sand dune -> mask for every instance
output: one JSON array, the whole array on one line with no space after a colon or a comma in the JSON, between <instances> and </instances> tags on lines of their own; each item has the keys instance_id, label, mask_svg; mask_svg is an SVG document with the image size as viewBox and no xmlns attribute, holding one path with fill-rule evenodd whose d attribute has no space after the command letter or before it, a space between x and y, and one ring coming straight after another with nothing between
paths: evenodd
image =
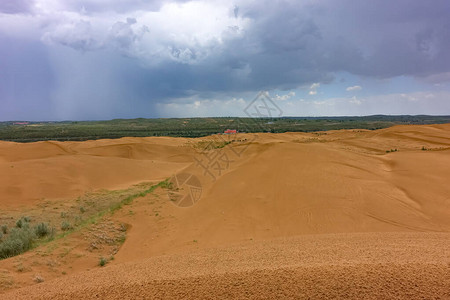
<instances>
[{"instance_id":1,"label":"sand dune","mask_svg":"<svg viewBox=\"0 0 450 300\"><path fill-rule=\"evenodd\" d=\"M36 204L44 198L49 199L75 197L87 191L102 189L115 189L124 188L143 181L162 180L173 175L178 170L189 164L192 160L189 149L182 146L187 142L183 139L155 138L151 139L137 138L124 138L116 140L102 140L82 142L41 142L24 144L5 142L0 142L0 183L0 202L7 207L13 207Z\"/></svg>"},{"instance_id":2,"label":"sand dune","mask_svg":"<svg viewBox=\"0 0 450 300\"><path fill-rule=\"evenodd\" d=\"M0 143L0 201L5 209L36 205L42 198L63 200L91 190L120 188L144 181L159 181L182 171L194 175L201 181L202 197L195 205L183 208L173 204L164 190L136 201L132 207L136 214L116 213L115 218L130 225L128 236L110 267L54 280L6 294L9 298L37 297L73 298L96 297L124 298L149 297L162 298L166 297L237 298L277 298L281 297L320 298L328 297L349 298L450 298L450 184L450 124L422 126L399 126L375 131L359 130L332 131L320 133L238 134L235 141L226 147L200 153L194 144L214 137L198 139L156 138L129 138L81 142ZM226 153L231 159L214 180L194 159L205 159L208 153ZM157 204L159 218L148 217Z\"/></svg>"}]
</instances>

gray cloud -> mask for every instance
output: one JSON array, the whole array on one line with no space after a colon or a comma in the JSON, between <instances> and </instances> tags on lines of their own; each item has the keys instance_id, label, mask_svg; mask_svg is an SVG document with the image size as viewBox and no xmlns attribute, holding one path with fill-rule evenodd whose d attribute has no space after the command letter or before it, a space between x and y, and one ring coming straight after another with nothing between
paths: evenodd
<instances>
[{"instance_id":1,"label":"gray cloud","mask_svg":"<svg viewBox=\"0 0 450 300\"><path fill-rule=\"evenodd\" d=\"M73 11L83 11L88 14L93 13L106 12L111 11L119 13L127 13L132 12L137 10L152 11L158 11L161 7L167 1L161 0L65 0L64 3L66 9ZM173 0L170 2L178 2L180 3L187 2L190 0Z\"/></svg>"},{"instance_id":2,"label":"gray cloud","mask_svg":"<svg viewBox=\"0 0 450 300\"><path fill-rule=\"evenodd\" d=\"M53 93L40 96L51 98L64 118L75 118L90 110L85 102L96 102L99 113L92 113L92 117L100 117L102 110L107 117L126 111L128 115L152 110L155 102L170 102L195 96L202 99L228 94L252 93L261 90L286 90L309 87L314 83L333 83L336 73L344 72L366 78L383 79L399 76L416 77L435 84L448 81L450 70L450 23L448 16L450 1L438 0L432 2L399 0L359 1L354 0L334 1L241 1L225 6L220 3L176 1L186 6L164 6L165 1L72 0L60 2L64 16L55 17L59 12L38 17L44 45L30 44L29 55L37 59L49 54L41 54L43 48L52 56L43 62L58 81L57 85L45 84ZM31 5L28 1L17 1L15 6L0 4L0 11L10 13L29 12ZM10 100L15 91L5 79L0 84L0 97ZM9 76L16 71L11 65L2 76ZM29 77L29 81L40 82L41 78ZM191 14L184 15L181 11L189 9ZM21 44L12 38L8 43ZM65 65L70 65L73 69L66 69ZM101 89L114 90L107 93Z\"/></svg>"},{"instance_id":3,"label":"gray cloud","mask_svg":"<svg viewBox=\"0 0 450 300\"><path fill-rule=\"evenodd\" d=\"M142 59L157 47L161 47L158 60L170 59L180 63L195 63L192 67L196 73L213 71L206 64L233 70L249 68L248 82L250 89L268 85L272 87L284 85L286 89L320 80L331 81L333 72L344 71L360 75L382 77L386 78L400 75L425 76L435 72L445 72L450 70L450 53L446 50L450 44L450 21L445 17L450 5L448 1L437 1L432 5L425 5L421 2L399 1L377 1L376 5L371 2L357 2L348 0L337 4L333 1L313 3L306 5L296 2L286 2L283 6L268 0L232 8L236 19L239 15L250 20L249 25L245 28L230 25L228 30L221 33L224 44L218 44L211 40L212 44L186 44L186 41L174 39L160 39L157 44L143 45L138 42L147 31L153 38L156 33L132 17L132 23L120 21L113 23L109 30L109 40L102 37L95 37L90 22L81 21L49 34L53 41L84 51L97 49L104 44L110 44L124 53ZM104 8L102 1L91 0L84 3ZM130 7L141 8L143 1L132 1L128 3ZM242 32L233 37L233 32ZM120 5L114 2L111 6ZM234 74L223 74L228 77ZM206 77L213 75L204 73ZM198 78L203 81L203 75ZM184 69L181 65L179 72Z\"/></svg>"},{"instance_id":4,"label":"gray cloud","mask_svg":"<svg viewBox=\"0 0 450 300\"><path fill-rule=\"evenodd\" d=\"M70 47L76 50L83 51L88 51L95 50L99 49L103 47L103 41L95 38L94 35L91 23L88 21L81 20L76 22L70 23L56 28L54 31L45 33L42 38L43 41L49 43L55 43L60 44L64 46Z\"/></svg>"},{"instance_id":5,"label":"gray cloud","mask_svg":"<svg viewBox=\"0 0 450 300\"><path fill-rule=\"evenodd\" d=\"M337 34L347 39L350 45L359 50L364 58L357 63L346 62L347 70L360 75L383 77L390 77L403 75L410 76L423 76L436 72L443 72L450 68L450 54L447 50L450 42L450 21L446 14L450 9L450 2L439 0L432 3L420 1L393 1L360 2L348 0L339 3L330 1L324 6L326 10L324 16L332 18L327 26L323 19L317 18L318 22L324 23L322 30L333 32L330 26L336 26L335 30Z\"/></svg>"},{"instance_id":6,"label":"gray cloud","mask_svg":"<svg viewBox=\"0 0 450 300\"><path fill-rule=\"evenodd\" d=\"M0 76L0 120L23 119L35 120L38 119L45 119L55 115L51 101L51 91L54 86L56 80L54 74L49 66L49 56L44 46L38 42L25 40L17 40L0 34Z\"/></svg>"},{"instance_id":7,"label":"gray cloud","mask_svg":"<svg viewBox=\"0 0 450 300\"><path fill-rule=\"evenodd\" d=\"M34 4L34 0L3 0L5 1L0 1L0 13L11 14L28 13L32 11L32 5Z\"/></svg>"},{"instance_id":8,"label":"gray cloud","mask_svg":"<svg viewBox=\"0 0 450 300\"><path fill-rule=\"evenodd\" d=\"M110 43L113 47L117 49L123 54L130 56L136 55L139 56L139 53L135 53L136 49L135 50L136 45L134 44L138 43L149 30L146 26L141 26L135 30L131 26L137 23L136 18L127 18L126 22L116 22L110 29L107 43Z\"/></svg>"}]
</instances>

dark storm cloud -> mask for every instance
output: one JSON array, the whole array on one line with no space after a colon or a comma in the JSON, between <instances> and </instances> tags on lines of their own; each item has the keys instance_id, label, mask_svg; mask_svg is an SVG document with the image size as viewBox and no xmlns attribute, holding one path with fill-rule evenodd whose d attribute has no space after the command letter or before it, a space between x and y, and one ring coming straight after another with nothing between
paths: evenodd
<instances>
[{"instance_id":1,"label":"dark storm cloud","mask_svg":"<svg viewBox=\"0 0 450 300\"><path fill-rule=\"evenodd\" d=\"M4 36L0 34L0 73L0 120L10 120L12 116L16 116L12 119L24 119L33 120L46 119L54 113L51 101L51 91L54 85L55 78L49 66L48 55L43 44L32 41L24 40L19 40Z\"/></svg>"},{"instance_id":2,"label":"dark storm cloud","mask_svg":"<svg viewBox=\"0 0 450 300\"><path fill-rule=\"evenodd\" d=\"M197 27L190 26L216 13L214 5L208 8L196 6L189 16L174 17L164 4L169 2L136 0L123 1L85 0L60 1L71 20L51 16L51 22L43 22L41 39L48 48L58 52L64 58L51 62L60 84L50 87L50 74L40 77L31 71L28 78L16 77L14 86L21 85L27 80L35 85L37 98L45 99L44 86L50 90L59 89L50 96L66 117L76 118L82 115L88 101L97 102L99 112L109 107L108 117L124 111L131 115L144 109L152 109L153 103L171 101L196 95L200 98L226 94L251 93L261 90L286 90L309 86L313 83L331 83L339 71L370 78L390 78L398 76L421 78L429 82L448 81L450 69L450 1L443 0L429 1L384 0L370 1L345 0L339 1L237 1L224 8L224 13ZM0 4L0 11L10 13L26 12L32 3L28 1L18 1L13 5ZM16 53L39 60L46 55L41 54L43 45L29 43L26 53ZM34 61L15 67L9 66L2 74L11 79L12 73L22 69L34 69ZM0 86L3 99L12 99L13 88L3 79ZM79 71L75 76L71 70L60 72L64 63ZM212 27L211 31L201 34L204 27ZM151 16L145 15L145 11L153 11ZM75 50L83 55L72 55ZM115 92L104 92L108 87ZM8 43L15 45L12 38ZM93 112L92 117L101 115ZM183 10L184 6L175 9Z\"/></svg>"},{"instance_id":3,"label":"dark storm cloud","mask_svg":"<svg viewBox=\"0 0 450 300\"><path fill-rule=\"evenodd\" d=\"M169 54L175 61L166 60L156 67L147 68L148 78L154 80L157 74L168 85L178 90L188 89L200 91L257 89L292 88L318 81L325 82L332 80L334 72L343 71L360 75L386 78L403 75L410 76L425 76L450 70L450 20L447 16L450 9L450 1L354 1L316 1L306 5L299 2L258 1L250 4L232 7L235 17L249 18L251 22L248 28L235 28L231 26L229 30L244 30L244 36L227 39L227 32L221 33L224 42L219 51L215 49L204 59L197 59L202 47L188 46L174 41L162 46L171 50ZM130 27L140 20L130 18L133 22L118 21L112 25L107 39L101 40L93 38L91 23L83 21L73 24L69 30L57 32L50 36L52 40L79 50L85 51L112 46L126 55L140 57L132 48L137 40L149 30L145 25L139 34ZM85 0L76 4L100 9L123 6L119 0L106 6L103 1ZM126 8L144 9L147 1L127 1ZM249 71L244 78L239 77L240 71L244 72ZM150 4L160 6L162 2L157 1ZM195 64L188 63L195 60Z\"/></svg>"},{"instance_id":4,"label":"dark storm cloud","mask_svg":"<svg viewBox=\"0 0 450 300\"><path fill-rule=\"evenodd\" d=\"M354 57L358 60L344 59L341 69L356 74L381 77L390 77L402 75L417 76L422 76L438 72L444 72L450 70L450 54L447 50L450 45L450 20L448 16L450 9L450 2L445 0L431 1L354 1L349 0L345 1L329 1L318 14L316 20L324 33L331 32L339 38L345 39L351 49L361 53L361 57ZM326 64L323 69L328 69Z\"/></svg>"},{"instance_id":5,"label":"dark storm cloud","mask_svg":"<svg viewBox=\"0 0 450 300\"><path fill-rule=\"evenodd\" d=\"M289 2L284 5L264 4L259 3L255 6L247 7L247 15L255 19L255 25L248 34L261 45L260 55L264 55L268 52L276 55L271 58L282 63L286 59L292 63L285 67L290 69L316 71L326 73L338 71L345 71L359 75L383 77L390 77L402 75L421 76L436 72L444 72L450 70L450 17L450 1L327 1L323 1L304 6L294 2ZM298 73L292 72L294 77Z\"/></svg>"},{"instance_id":6,"label":"dark storm cloud","mask_svg":"<svg viewBox=\"0 0 450 300\"><path fill-rule=\"evenodd\" d=\"M388 78L401 75L419 77L437 73L448 72L450 68L450 19L446 17L450 9L449 1L424 2L416 1L345 1L314 2L306 5L295 2L264 2L260 1L247 6L243 5L233 10L244 17L250 18L252 22L242 37L226 40L222 50L195 65L175 64L168 62L164 73L160 69L148 70L149 75L153 72L166 74L160 77L167 85L176 90L216 91L220 92L268 89L290 89L316 82L326 83L332 81L334 73L342 71L365 76L380 78ZM247 69L248 73L243 78L239 75ZM155 76L148 76L154 80Z\"/></svg>"}]
</instances>

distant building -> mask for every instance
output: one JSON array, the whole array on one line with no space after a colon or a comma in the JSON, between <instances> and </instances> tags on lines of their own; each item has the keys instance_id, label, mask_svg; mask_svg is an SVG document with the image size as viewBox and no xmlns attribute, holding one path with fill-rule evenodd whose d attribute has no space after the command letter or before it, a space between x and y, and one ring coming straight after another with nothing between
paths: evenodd
<instances>
[{"instance_id":1,"label":"distant building","mask_svg":"<svg viewBox=\"0 0 450 300\"><path fill-rule=\"evenodd\" d=\"M13 125L27 125L30 123L28 122L14 122Z\"/></svg>"},{"instance_id":2,"label":"distant building","mask_svg":"<svg viewBox=\"0 0 450 300\"><path fill-rule=\"evenodd\" d=\"M228 129L224 131L224 134L236 134L237 132L237 130L234 130Z\"/></svg>"}]
</instances>

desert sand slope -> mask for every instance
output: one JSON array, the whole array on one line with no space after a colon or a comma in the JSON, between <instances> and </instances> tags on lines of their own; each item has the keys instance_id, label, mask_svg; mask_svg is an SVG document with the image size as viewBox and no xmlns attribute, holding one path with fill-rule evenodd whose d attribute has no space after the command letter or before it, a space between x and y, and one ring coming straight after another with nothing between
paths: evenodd
<instances>
[{"instance_id":1,"label":"desert sand slope","mask_svg":"<svg viewBox=\"0 0 450 300\"><path fill-rule=\"evenodd\" d=\"M199 139L135 138L68 143L45 142L28 144L0 143L0 201L5 208L39 204L39 199L71 197L90 190L123 187L142 181L158 181L180 172L194 174L201 181L202 197L194 206L178 207L171 202L165 191L136 200L129 209L134 211L133 216L119 211L114 218L131 226L127 238L112 263L105 268L64 277L2 295L9 298L156 298L290 298L388 298L411 299L450 298L450 124L422 126L397 126L377 131L347 130L315 133L255 134L238 134L235 142L223 148L201 151L195 146L215 137ZM231 160L213 178L195 162L219 153L226 153Z\"/></svg>"},{"instance_id":2,"label":"desert sand slope","mask_svg":"<svg viewBox=\"0 0 450 300\"><path fill-rule=\"evenodd\" d=\"M185 148L186 140L174 138L123 138L114 140L103 140L80 142L57 142L49 141L23 144L7 142L0 142L0 202L4 208L36 204L44 198L51 199L69 197L75 197L87 191L102 189L115 189L124 188L143 181L162 180L170 176L191 162L190 148Z\"/></svg>"},{"instance_id":3,"label":"desert sand slope","mask_svg":"<svg viewBox=\"0 0 450 300\"><path fill-rule=\"evenodd\" d=\"M261 299L327 299L332 298L351 299L448 299L450 295L450 235L441 233L373 233L371 234L344 234L310 235L259 242L246 242L231 247L211 249L182 254L156 257L82 273L66 278L62 278L18 290L2 295L3 299L171 299L175 298L216 299L242 298Z\"/></svg>"},{"instance_id":4,"label":"desert sand slope","mask_svg":"<svg viewBox=\"0 0 450 300\"><path fill-rule=\"evenodd\" d=\"M203 181L203 195L201 200L192 207L182 208L167 204L161 215L170 215L172 219L149 225L149 217L136 215L134 228L136 235L132 232L117 257L120 262L128 257L142 258L173 252L193 240L200 240L205 247L212 247L250 239L256 240L304 234L361 232L449 232L450 225L450 150L440 148L450 146L450 126L435 127L405 126L414 132L414 139L407 135L393 140L385 137L394 134L396 128L377 132L333 132L320 137L320 142L304 134L261 135L245 151L242 158L236 160L214 181L203 173L202 169L193 164L183 171L195 174ZM436 147L437 150L422 151L423 140L427 140L426 147ZM138 247L143 240L153 242L151 247ZM398 152L386 153L386 149L398 148ZM362 146L378 149L376 154ZM427 138L432 134L440 134L439 138ZM415 142L419 134L423 135L420 143ZM405 130L400 126L398 136ZM236 145L237 149L246 145Z\"/></svg>"}]
</instances>

